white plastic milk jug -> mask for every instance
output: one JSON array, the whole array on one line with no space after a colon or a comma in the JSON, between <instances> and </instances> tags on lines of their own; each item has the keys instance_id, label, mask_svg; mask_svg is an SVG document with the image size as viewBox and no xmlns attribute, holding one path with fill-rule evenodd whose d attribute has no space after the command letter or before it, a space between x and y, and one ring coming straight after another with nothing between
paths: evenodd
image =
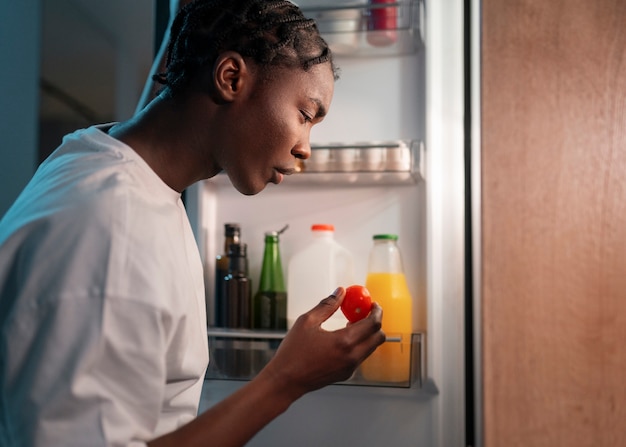
<instances>
[{"instance_id":1,"label":"white plastic milk jug","mask_svg":"<svg viewBox=\"0 0 626 447\"><path fill-rule=\"evenodd\" d=\"M314 224L311 228L311 242L291 257L288 264L287 299L287 325L290 329L300 315L310 310L339 286L347 287L353 284L354 278L353 258L348 250L334 240L334 226L329 224ZM328 330L336 330L346 326L347 320L339 309L335 314L322 324L322 328Z\"/></svg>"}]
</instances>

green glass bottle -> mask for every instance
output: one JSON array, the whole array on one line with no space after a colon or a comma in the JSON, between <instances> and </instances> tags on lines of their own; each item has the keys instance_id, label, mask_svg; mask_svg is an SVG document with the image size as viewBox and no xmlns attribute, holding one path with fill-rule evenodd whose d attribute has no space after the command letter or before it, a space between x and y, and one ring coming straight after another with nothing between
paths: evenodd
<instances>
[{"instance_id":1,"label":"green glass bottle","mask_svg":"<svg viewBox=\"0 0 626 447\"><path fill-rule=\"evenodd\" d=\"M253 303L254 329L282 330L286 330L287 326L287 296L281 260L279 244L279 235L287 229L287 226L278 232L274 231L265 233L265 246L258 291L254 296Z\"/></svg>"}]
</instances>

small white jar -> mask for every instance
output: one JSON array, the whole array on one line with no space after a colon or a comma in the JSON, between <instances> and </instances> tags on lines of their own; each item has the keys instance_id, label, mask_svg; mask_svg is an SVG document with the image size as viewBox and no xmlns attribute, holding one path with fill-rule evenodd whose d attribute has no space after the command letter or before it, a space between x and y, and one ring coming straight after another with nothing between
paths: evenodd
<instances>
[{"instance_id":1,"label":"small white jar","mask_svg":"<svg viewBox=\"0 0 626 447\"><path fill-rule=\"evenodd\" d=\"M390 171L409 171L411 167L411 154L410 149L404 142L400 142L397 146L390 146L385 149L385 170Z\"/></svg>"}]
</instances>

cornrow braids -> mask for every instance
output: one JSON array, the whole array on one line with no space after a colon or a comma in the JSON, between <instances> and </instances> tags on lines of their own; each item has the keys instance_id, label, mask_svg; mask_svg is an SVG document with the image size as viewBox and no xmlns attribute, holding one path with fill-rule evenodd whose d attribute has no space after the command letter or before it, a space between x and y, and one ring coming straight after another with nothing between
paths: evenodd
<instances>
[{"instance_id":1,"label":"cornrow braids","mask_svg":"<svg viewBox=\"0 0 626 447\"><path fill-rule=\"evenodd\" d=\"M166 86L174 93L183 89L198 70L214 63L220 53L231 50L251 59L261 66L298 67L306 71L315 65L330 61L335 79L339 77L329 46L320 35L314 20L306 18L295 4L286 0L195 0L182 8L173 21L167 54L166 71L153 76L153 80Z\"/></svg>"}]
</instances>

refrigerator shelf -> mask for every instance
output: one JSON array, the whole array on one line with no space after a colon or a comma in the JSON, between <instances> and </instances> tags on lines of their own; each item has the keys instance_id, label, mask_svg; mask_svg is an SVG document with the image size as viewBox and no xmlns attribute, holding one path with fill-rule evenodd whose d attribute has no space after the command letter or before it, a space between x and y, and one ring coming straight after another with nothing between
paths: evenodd
<instances>
[{"instance_id":1,"label":"refrigerator shelf","mask_svg":"<svg viewBox=\"0 0 626 447\"><path fill-rule=\"evenodd\" d=\"M306 160L300 160L299 172L284 178L284 185L324 185L335 186L339 185L356 186L415 184L424 179L423 161L424 157L424 145L422 141L414 140L396 140L398 141L347 143L311 144L311 157ZM227 175L221 173L209 180L219 185L231 185Z\"/></svg>"},{"instance_id":2,"label":"refrigerator shelf","mask_svg":"<svg viewBox=\"0 0 626 447\"><path fill-rule=\"evenodd\" d=\"M264 331L221 328L208 328L208 336L210 355L210 362L206 374L206 379L221 380L250 380L269 362L286 334L284 331ZM358 368L350 379L336 384L338 385L355 385L381 387L408 388L421 388L425 375L425 333L415 333L410 335L410 372L404 380L392 382L366 380ZM388 336L385 343L401 343L403 339L399 336Z\"/></svg>"},{"instance_id":3,"label":"refrigerator shelf","mask_svg":"<svg viewBox=\"0 0 626 447\"><path fill-rule=\"evenodd\" d=\"M422 141L412 140L398 140L394 141L347 143L311 144L311 158L302 161L300 174L305 174L308 181L321 183L332 182L363 184L372 184L389 183L393 184L414 183L423 177L422 163L424 147Z\"/></svg>"},{"instance_id":4,"label":"refrigerator shelf","mask_svg":"<svg viewBox=\"0 0 626 447\"><path fill-rule=\"evenodd\" d=\"M315 20L320 32L331 48L334 54L344 56L389 56L415 53L423 45L423 29L424 11L423 0L377 1L355 0L348 2L331 2L331 0L317 0L312 2L303 0L298 2L305 16Z\"/></svg>"}]
</instances>

